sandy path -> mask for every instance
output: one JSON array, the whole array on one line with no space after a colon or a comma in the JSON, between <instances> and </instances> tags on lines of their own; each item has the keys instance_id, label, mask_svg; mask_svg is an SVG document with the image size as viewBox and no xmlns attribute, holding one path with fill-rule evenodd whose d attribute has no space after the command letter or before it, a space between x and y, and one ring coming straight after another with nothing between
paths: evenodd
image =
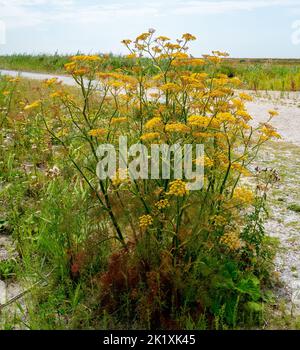
<instances>
[{"instance_id":1,"label":"sandy path","mask_svg":"<svg viewBox=\"0 0 300 350\"><path fill-rule=\"evenodd\" d=\"M292 93L286 94L286 97L280 98L279 93L272 93L268 92L268 97L255 97L255 101L247 103L247 107L249 112L253 117L256 122L264 122L268 117L268 110L275 110L279 112L279 116L275 117L272 122L272 125L277 128L282 137L284 141L293 143L300 146L300 94Z\"/></svg>"},{"instance_id":2,"label":"sandy path","mask_svg":"<svg viewBox=\"0 0 300 350\"><path fill-rule=\"evenodd\" d=\"M281 178L281 182L276 185L269 197L270 202L269 207L269 217L265 225L267 234L279 240L280 246L275 261L275 269L278 273L283 285L274 292L278 300L286 299L286 312L290 312L292 317L300 316L300 213L289 209L291 204L296 204L300 206L300 145L300 97L299 93L286 93L284 97L277 93L267 92L255 97L255 101L248 103L247 106L249 112L254 119L254 123L264 122L268 116L268 110L273 109L278 111L280 115L273 119L272 124L282 136L282 140L270 143L265 148L258 165L262 167L269 167L277 169Z\"/></svg>"}]
</instances>

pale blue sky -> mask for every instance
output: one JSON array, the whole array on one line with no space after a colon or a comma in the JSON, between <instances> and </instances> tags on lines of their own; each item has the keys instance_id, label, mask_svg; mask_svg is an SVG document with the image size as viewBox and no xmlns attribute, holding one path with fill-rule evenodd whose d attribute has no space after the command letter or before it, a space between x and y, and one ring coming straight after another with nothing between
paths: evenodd
<instances>
[{"instance_id":1,"label":"pale blue sky","mask_svg":"<svg viewBox=\"0 0 300 350\"><path fill-rule=\"evenodd\" d=\"M116 54L127 52L119 42L125 38L134 38L140 33L154 27L159 35L165 35L175 38L185 32L190 32L198 37L198 41L191 45L192 53L197 56L212 50L221 50L228 51L232 57L265 57L300 58L300 0L193 0L75 0L0 0L0 19L6 24L6 45L0 45L0 53L53 53L57 51L61 53L73 53L79 50L86 53L99 52L112 52Z\"/></svg>"}]
</instances>

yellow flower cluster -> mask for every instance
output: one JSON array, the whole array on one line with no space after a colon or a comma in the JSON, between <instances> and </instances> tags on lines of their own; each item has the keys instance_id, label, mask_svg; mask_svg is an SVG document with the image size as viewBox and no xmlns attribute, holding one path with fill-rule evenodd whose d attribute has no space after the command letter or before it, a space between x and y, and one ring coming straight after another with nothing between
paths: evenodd
<instances>
[{"instance_id":1,"label":"yellow flower cluster","mask_svg":"<svg viewBox=\"0 0 300 350\"><path fill-rule=\"evenodd\" d=\"M239 203L240 204L249 204L253 203L254 197L253 192L249 189L245 187L237 187L234 192L233 199Z\"/></svg>"},{"instance_id":2,"label":"yellow flower cluster","mask_svg":"<svg viewBox=\"0 0 300 350\"><path fill-rule=\"evenodd\" d=\"M24 109L25 110L29 110L37 108L41 105L41 101L39 100L36 101L30 104L25 106Z\"/></svg>"},{"instance_id":3,"label":"yellow flower cluster","mask_svg":"<svg viewBox=\"0 0 300 350\"><path fill-rule=\"evenodd\" d=\"M150 35L150 33L148 32L144 32L146 33L143 33L136 38L137 43L139 41L144 41L148 39Z\"/></svg>"},{"instance_id":4,"label":"yellow flower cluster","mask_svg":"<svg viewBox=\"0 0 300 350\"><path fill-rule=\"evenodd\" d=\"M137 54L133 53L129 54L126 56L126 57L130 59L132 59L137 58Z\"/></svg>"},{"instance_id":5,"label":"yellow flower cluster","mask_svg":"<svg viewBox=\"0 0 300 350\"><path fill-rule=\"evenodd\" d=\"M71 61L77 62L75 61L92 62L99 61L101 60L99 56L95 55L78 55L71 57Z\"/></svg>"},{"instance_id":6,"label":"yellow flower cluster","mask_svg":"<svg viewBox=\"0 0 300 350\"><path fill-rule=\"evenodd\" d=\"M238 163L233 163L231 166L232 169L237 171L241 174L245 176L251 176L251 172L246 168L240 164Z\"/></svg>"},{"instance_id":7,"label":"yellow flower cluster","mask_svg":"<svg viewBox=\"0 0 300 350\"><path fill-rule=\"evenodd\" d=\"M126 169L119 169L116 173L112 180L112 183L114 187L118 187L122 184L125 184L130 183L130 179L128 174L128 170Z\"/></svg>"},{"instance_id":8,"label":"yellow flower cluster","mask_svg":"<svg viewBox=\"0 0 300 350\"><path fill-rule=\"evenodd\" d=\"M164 36L160 36L156 38L156 41L160 41L163 42L168 41L171 39L168 37Z\"/></svg>"},{"instance_id":9,"label":"yellow flower cluster","mask_svg":"<svg viewBox=\"0 0 300 350\"><path fill-rule=\"evenodd\" d=\"M212 222L213 222L215 226L225 226L227 222L226 218L221 215L215 215L214 217L213 215Z\"/></svg>"},{"instance_id":10,"label":"yellow flower cluster","mask_svg":"<svg viewBox=\"0 0 300 350\"><path fill-rule=\"evenodd\" d=\"M56 78L52 78L45 80L44 84L49 87L54 85L58 83L58 79Z\"/></svg>"},{"instance_id":11,"label":"yellow flower cluster","mask_svg":"<svg viewBox=\"0 0 300 350\"><path fill-rule=\"evenodd\" d=\"M218 128L219 126L219 121L214 118L203 116L193 115L188 118L188 123L190 126L197 127L206 128L209 126L213 128Z\"/></svg>"},{"instance_id":12,"label":"yellow flower cluster","mask_svg":"<svg viewBox=\"0 0 300 350\"><path fill-rule=\"evenodd\" d=\"M51 99L52 98L62 97L66 94L62 91L56 91L50 94Z\"/></svg>"},{"instance_id":13,"label":"yellow flower cluster","mask_svg":"<svg viewBox=\"0 0 300 350\"><path fill-rule=\"evenodd\" d=\"M281 137L280 135L274 128L267 124L266 124L261 127L260 131L263 135L263 140L267 140L271 138L275 138L280 139Z\"/></svg>"},{"instance_id":14,"label":"yellow flower cluster","mask_svg":"<svg viewBox=\"0 0 300 350\"><path fill-rule=\"evenodd\" d=\"M269 110L268 112L272 118L273 117L280 115L279 114L277 111L273 110Z\"/></svg>"},{"instance_id":15,"label":"yellow flower cluster","mask_svg":"<svg viewBox=\"0 0 300 350\"><path fill-rule=\"evenodd\" d=\"M160 138L160 134L157 132L151 132L149 133L144 134L139 138L143 141L149 141L156 140Z\"/></svg>"},{"instance_id":16,"label":"yellow flower cluster","mask_svg":"<svg viewBox=\"0 0 300 350\"><path fill-rule=\"evenodd\" d=\"M141 229L146 229L150 226L152 225L153 221L153 219L151 215L144 215L139 218L139 225Z\"/></svg>"},{"instance_id":17,"label":"yellow flower cluster","mask_svg":"<svg viewBox=\"0 0 300 350\"><path fill-rule=\"evenodd\" d=\"M182 35L182 39L186 40L187 41L192 41L196 40L196 37L193 35L189 33L186 33Z\"/></svg>"},{"instance_id":18,"label":"yellow flower cluster","mask_svg":"<svg viewBox=\"0 0 300 350\"><path fill-rule=\"evenodd\" d=\"M168 200L169 199L163 199L155 203L155 206L160 210L162 210L170 206L170 204Z\"/></svg>"},{"instance_id":19,"label":"yellow flower cluster","mask_svg":"<svg viewBox=\"0 0 300 350\"><path fill-rule=\"evenodd\" d=\"M180 197L182 197L189 193L188 192L186 185L186 183L181 180L178 179L173 181L170 184L170 188L168 192L167 191L167 195L174 195Z\"/></svg>"},{"instance_id":20,"label":"yellow flower cluster","mask_svg":"<svg viewBox=\"0 0 300 350\"><path fill-rule=\"evenodd\" d=\"M180 61L186 65L193 66L201 66L205 65L205 61L203 59L195 58L188 58L190 59L185 59Z\"/></svg>"},{"instance_id":21,"label":"yellow flower cluster","mask_svg":"<svg viewBox=\"0 0 300 350\"><path fill-rule=\"evenodd\" d=\"M146 122L145 127L145 129L149 130L153 130L158 128L162 128L163 124L161 118L159 117L155 117Z\"/></svg>"},{"instance_id":22,"label":"yellow flower cluster","mask_svg":"<svg viewBox=\"0 0 300 350\"><path fill-rule=\"evenodd\" d=\"M219 113L217 116L217 119L221 122L226 122L233 123L237 120L236 119L231 113L227 112L223 113Z\"/></svg>"},{"instance_id":23,"label":"yellow flower cluster","mask_svg":"<svg viewBox=\"0 0 300 350\"><path fill-rule=\"evenodd\" d=\"M125 123L127 122L127 118L125 117L120 117L116 118L112 118L111 120L111 124L113 125L118 124Z\"/></svg>"},{"instance_id":24,"label":"yellow flower cluster","mask_svg":"<svg viewBox=\"0 0 300 350\"><path fill-rule=\"evenodd\" d=\"M245 93L240 93L239 95L242 100L247 101L253 101L253 98L249 95Z\"/></svg>"},{"instance_id":25,"label":"yellow flower cluster","mask_svg":"<svg viewBox=\"0 0 300 350\"><path fill-rule=\"evenodd\" d=\"M221 58L217 56L205 55L202 56L209 62L215 64L217 64L221 62Z\"/></svg>"},{"instance_id":26,"label":"yellow flower cluster","mask_svg":"<svg viewBox=\"0 0 300 350\"><path fill-rule=\"evenodd\" d=\"M178 85L174 83L167 83L162 85L161 84L160 88L162 91L177 92L181 90L181 87Z\"/></svg>"},{"instance_id":27,"label":"yellow flower cluster","mask_svg":"<svg viewBox=\"0 0 300 350\"><path fill-rule=\"evenodd\" d=\"M205 132L194 132L193 135L195 138L209 138L214 136L214 134Z\"/></svg>"},{"instance_id":28,"label":"yellow flower cluster","mask_svg":"<svg viewBox=\"0 0 300 350\"><path fill-rule=\"evenodd\" d=\"M214 164L213 160L212 160L207 156L205 155L204 157L199 159L195 159L194 162L197 165L201 165L209 168L213 166Z\"/></svg>"},{"instance_id":29,"label":"yellow flower cluster","mask_svg":"<svg viewBox=\"0 0 300 350\"><path fill-rule=\"evenodd\" d=\"M86 68L79 68L81 69L77 69L73 71L73 74L78 76L82 76L86 74L88 74L89 70Z\"/></svg>"},{"instance_id":30,"label":"yellow flower cluster","mask_svg":"<svg viewBox=\"0 0 300 350\"><path fill-rule=\"evenodd\" d=\"M205 166L211 168L209 167L213 167L214 163L213 160L212 160L207 156L205 154L204 159L204 164Z\"/></svg>"},{"instance_id":31,"label":"yellow flower cluster","mask_svg":"<svg viewBox=\"0 0 300 350\"><path fill-rule=\"evenodd\" d=\"M6 77L6 80L11 83L16 83L20 82L20 78L18 77L14 78Z\"/></svg>"},{"instance_id":32,"label":"yellow flower cluster","mask_svg":"<svg viewBox=\"0 0 300 350\"><path fill-rule=\"evenodd\" d=\"M227 246L230 250L234 251L238 250L242 248L242 243L238 233L236 232L229 232L227 233L226 233L221 237L220 242L221 243Z\"/></svg>"},{"instance_id":33,"label":"yellow flower cluster","mask_svg":"<svg viewBox=\"0 0 300 350\"><path fill-rule=\"evenodd\" d=\"M93 129L88 132L89 136L96 137L100 137L106 134L107 132L107 130L103 128L99 128L97 129Z\"/></svg>"},{"instance_id":34,"label":"yellow flower cluster","mask_svg":"<svg viewBox=\"0 0 300 350\"><path fill-rule=\"evenodd\" d=\"M186 125L182 123L170 123L172 124L167 124L165 127L165 131L171 133L188 133L190 132L190 128Z\"/></svg>"},{"instance_id":35,"label":"yellow flower cluster","mask_svg":"<svg viewBox=\"0 0 300 350\"><path fill-rule=\"evenodd\" d=\"M121 43L127 46L131 44L132 42L133 41L129 39L125 39L121 41Z\"/></svg>"},{"instance_id":36,"label":"yellow flower cluster","mask_svg":"<svg viewBox=\"0 0 300 350\"><path fill-rule=\"evenodd\" d=\"M244 110L237 110L236 115L242 117L247 123L248 121L254 119Z\"/></svg>"}]
</instances>

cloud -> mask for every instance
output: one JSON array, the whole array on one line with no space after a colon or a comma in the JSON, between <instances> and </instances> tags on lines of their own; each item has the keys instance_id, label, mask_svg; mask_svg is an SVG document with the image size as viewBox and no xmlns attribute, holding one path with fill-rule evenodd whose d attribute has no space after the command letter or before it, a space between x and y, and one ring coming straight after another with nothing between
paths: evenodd
<instances>
[{"instance_id":1,"label":"cloud","mask_svg":"<svg viewBox=\"0 0 300 350\"><path fill-rule=\"evenodd\" d=\"M175 14L180 15L201 14L205 15L210 14L218 14L239 11L252 11L258 9L272 7L280 7L299 6L299 1L297 0L245 0L235 0L229 1L225 0L215 1L203 1L200 0L196 1L192 1L182 2L178 3L177 7L172 11Z\"/></svg>"},{"instance_id":2,"label":"cloud","mask_svg":"<svg viewBox=\"0 0 300 350\"><path fill-rule=\"evenodd\" d=\"M64 23L68 22L77 23L87 23L116 21L121 18L128 17L134 18L144 16L160 16L160 7L159 3L139 5L135 3L114 3L106 4L92 3L86 4L86 1L60 0L0 0L0 9L1 7L0 19L6 22L7 26L15 28L27 26L34 26L46 23Z\"/></svg>"},{"instance_id":3,"label":"cloud","mask_svg":"<svg viewBox=\"0 0 300 350\"><path fill-rule=\"evenodd\" d=\"M175 15L203 15L229 13L240 11L252 11L263 8L280 7L287 7L295 10L300 9L299 0L214 0L210 1L194 0L189 1L177 0L161 0L156 2L132 0L122 0L122 2L111 2L91 0L87 1L79 0L0 0L0 9L1 7L0 20L4 21L8 28L33 27L44 24L67 23L76 23L80 24L89 23L113 23L124 18L128 19L145 18L149 19L164 15L170 16Z\"/></svg>"}]
</instances>

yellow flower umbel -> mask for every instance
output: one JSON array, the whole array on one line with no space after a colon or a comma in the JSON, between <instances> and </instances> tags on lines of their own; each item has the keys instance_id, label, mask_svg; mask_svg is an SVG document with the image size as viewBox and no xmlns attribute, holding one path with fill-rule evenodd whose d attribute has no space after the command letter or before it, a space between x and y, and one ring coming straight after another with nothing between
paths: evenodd
<instances>
[{"instance_id":1,"label":"yellow flower umbel","mask_svg":"<svg viewBox=\"0 0 300 350\"><path fill-rule=\"evenodd\" d=\"M163 126L163 125L162 121L160 117L155 117L151 119L145 124L145 129L149 130L153 130L162 128Z\"/></svg>"},{"instance_id":2,"label":"yellow flower umbel","mask_svg":"<svg viewBox=\"0 0 300 350\"><path fill-rule=\"evenodd\" d=\"M182 134L188 133L190 132L190 128L186 125L181 123L174 123L170 124L167 124L165 128L165 131L171 133L184 133Z\"/></svg>"},{"instance_id":3,"label":"yellow flower umbel","mask_svg":"<svg viewBox=\"0 0 300 350\"><path fill-rule=\"evenodd\" d=\"M37 108L41 105L41 101L39 100L37 101L36 101L30 104L25 106L24 109L25 110L29 110Z\"/></svg>"},{"instance_id":4,"label":"yellow flower umbel","mask_svg":"<svg viewBox=\"0 0 300 350\"><path fill-rule=\"evenodd\" d=\"M219 227L225 226L227 222L226 218L221 215L217 215L213 216L211 221L213 222L214 226Z\"/></svg>"},{"instance_id":5,"label":"yellow flower umbel","mask_svg":"<svg viewBox=\"0 0 300 350\"><path fill-rule=\"evenodd\" d=\"M279 113L277 111L273 110L269 110L268 112L271 118L272 116L272 118L279 115Z\"/></svg>"},{"instance_id":6,"label":"yellow flower umbel","mask_svg":"<svg viewBox=\"0 0 300 350\"><path fill-rule=\"evenodd\" d=\"M193 127L208 128L206 127L218 128L220 124L220 122L215 118L204 116L193 115L188 118L188 124Z\"/></svg>"},{"instance_id":7,"label":"yellow flower umbel","mask_svg":"<svg viewBox=\"0 0 300 350\"><path fill-rule=\"evenodd\" d=\"M114 187L118 187L123 184L129 184L130 182L129 174L127 169L119 169L116 173L112 180L112 183Z\"/></svg>"},{"instance_id":8,"label":"yellow flower umbel","mask_svg":"<svg viewBox=\"0 0 300 350\"><path fill-rule=\"evenodd\" d=\"M140 138L142 141L149 141L158 140L160 138L160 134L157 132L150 132L152 133L147 133L142 135Z\"/></svg>"},{"instance_id":9,"label":"yellow flower umbel","mask_svg":"<svg viewBox=\"0 0 300 350\"><path fill-rule=\"evenodd\" d=\"M170 188L168 193L167 191L167 195L173 195L179 197L184 197L187 193L188 195L188 189L187 191L186 183L181 180L177 179L178 180L175 180L170 183Z\"/></svg>"},{"instance_id":10,"label":"yellow flower umbel","mask_svg":"<svg viewBox=\"0 0 300 350\"><path fill-rule=\"evenodd\" d=\"M253 101L253 98L249 95L245 93L240 93L239 95L242 100L247 101Z\"/></svg>"},{"instance_id":11,"label":"yellow flower umbel","mask_svg":"<svg viewBox=\"0 0 300 350\"><path fill-rule=\"evenodd\" d=\"M49 87L54 85L58 83L58 79L56 78L51 78L46 80L45 79L44 84Z\"/></svg>"},{"instance_id":12,"label":"yellow flower umbel","mask_svg":"<svg viewBox=\"0 0 300 350\"><path fill-rule=\"evenodd\" d=\"M260 129L260 131L262 135L261 137L262 141L264 141L268 140L272 138L275 138L280 139L281 137L281 136L275 129L275 128L268 124L264 124Z\"/></svg>"},{"instance_id":13,"label":"yellow flower umbel","mask_svg":"<svg viewBox=\"0 0 300 350\"><path fill-rule=\"evenodd\" d=\"M182 39L186 40L187 41L192 41L196 40L196 37L193 35L189 33L186 33L182 35Z\"/></svg>"},{"instance_id":14,"label":"yellow flower umbel","mask_svg":"<svg viewBox=\"0 0 300 350\"><path fill-rule=\"evenodd\" d=\"M96 137L100 137L104 136L107 132L107 130L103 128L97 128L99 129L94 129L90 130L88 134L90 135L88 136Z\"/></svg>"},{"instance_id":15,"label":"yellow flower umbel","mask_svg":"<svg viewBox=\"0 0 300 350\"><path fill-rule=\"evenodd\" d=\"M254 200L254 196L252 191L245 187L240 187L235 189L233 197L233 200L239 204L245 205L248 204L252 204Z\"/></svg>"},{"instance_id":16,"label":"yellow flower umbel","mask_svg":"<svg viewBox=\"0 0 300 350\"><path fill-rule=\"evenodd\" d=\"M156 209L162 210L170 206L170 204L168 200L169 199L163 199L155 203L155 206L158 208Z\"/></svg>"},{"instance_id":17,"label":"yellow flower umbel","mask_svg":"<svg viewBox=\"0 0 300 350\"><path fill-rule=\"evenodd\" d=\"M142 230L146 230L148 227L152 225L153 221L153 219L151 215L144 215L139 218L139 225Z\"/></svg>"},{"instance_id":18,"label":"yellow flower umbel","mask_svg":"<svg viewBox=\"0 0 300 350\"><path fill-rule=\"evenodd\" d=\"M111 120L111 124L114 125L118 124L125 123L127 122L127 118L125 117L120 117L116 118L112 118Z\"/></svg>"},{"instance_id":19,"label":"yellow flower umbel","mask_svg":"<svg viewBox=\"0 0 300 350\"><path fill-rule=\"evenodd\" d=\"M181 87L178 85L174 83L168 83L161 85L160 88L162 91L174 92L177 92L181 90Z\"/></svg>"},{"instance_id":20,"label":"yellow flower umbel","mask_svg":"<svg viewBox=\"0 0 300 350\"><path fill-rule=\"evenodd\" d=\"M236 118L230 113L226 112L224 113L218 113L217 118L221 123L226 123L226 122L230 123L234 123L236 120Z\"/></svg>"},{"instance_id":21,"label":"yellow flower umbel","mask_svg":"<svg viewBox=\"0 0 300 350\"><path fill-rule=\"evenodd\" d=\"M204 166L208 168L209 168L213 167L214 163L209 157L205 155L203 158L198 158L193 161L194 164Z\"/></svg>"},{"instance_id":22,"label":"yellow flower umbel","mask_svg":"<svg viewBox=\"0 0 300 350\"><path fill-rule=\"evenodd\" d=\"M99 61L102 59L99 56L95 55L76 55L78 56L73 56L71 59L71 61L76 62L80 61L83 62L94 62Z\"/></svg>"},{"instance_id":23,"label":"yellow flower umbel","mask_svg":"<svg viewBox=\"0 0 300 350\"><path fill-rule=\"evenodd\" d=\"M240 239L239 234L236 232L228 232L223 235L220 240L220 243L225 245L232 251L236 251L242 248L242 243Z\"/></svg>"}]
</instances>

